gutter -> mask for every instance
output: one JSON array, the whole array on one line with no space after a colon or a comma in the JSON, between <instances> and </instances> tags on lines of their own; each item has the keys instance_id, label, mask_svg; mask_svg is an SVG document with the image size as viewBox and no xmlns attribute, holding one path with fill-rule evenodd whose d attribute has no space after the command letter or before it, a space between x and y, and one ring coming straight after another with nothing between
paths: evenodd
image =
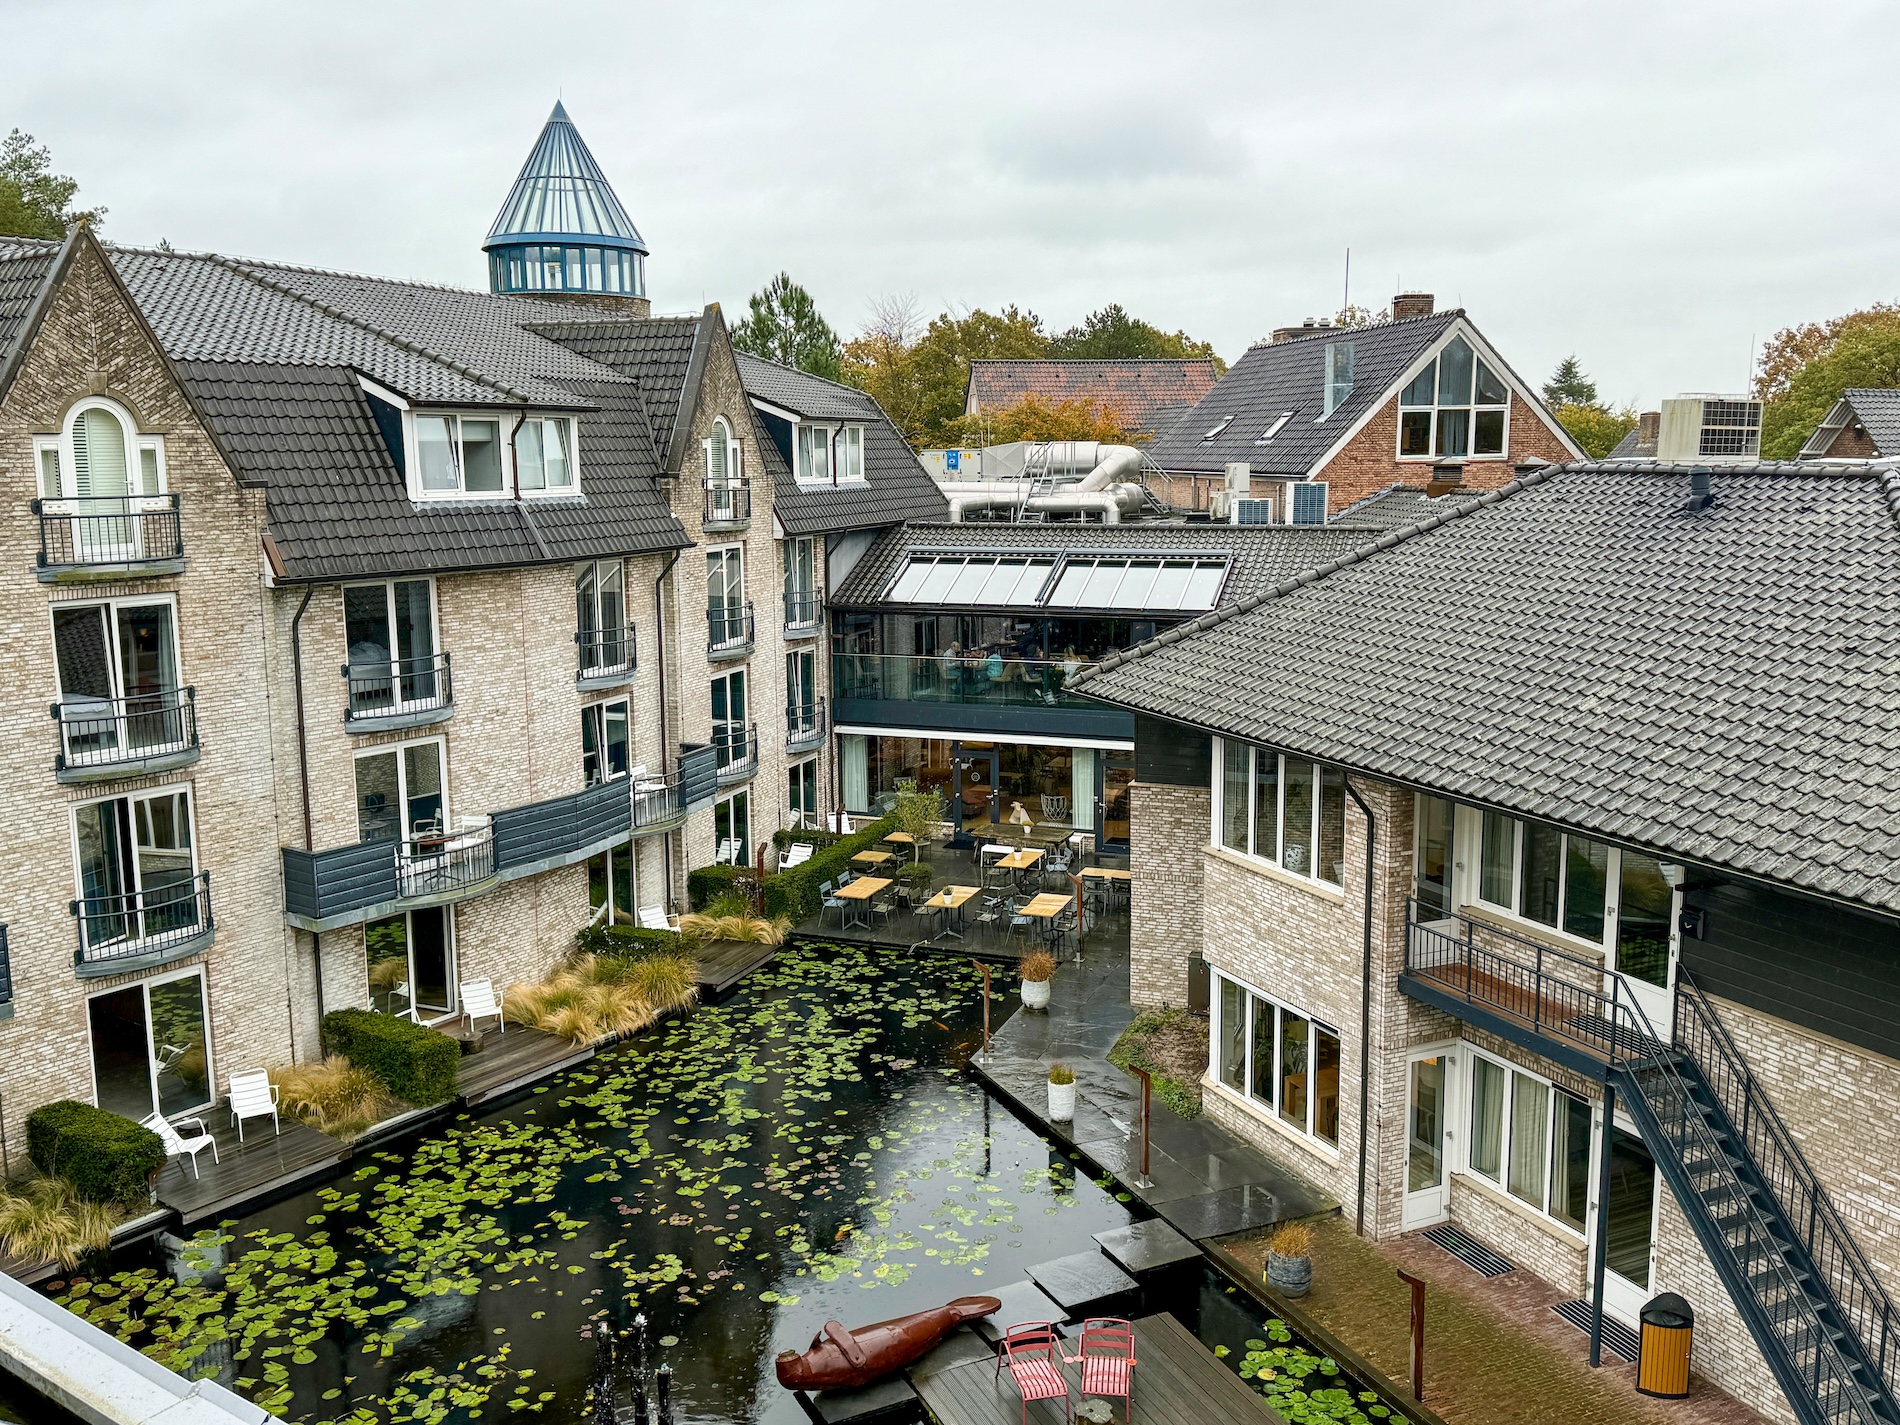
<instances>
[{"instance_id":1,"label":"gutter","mask_svg":"<svg viewBox=\"0 0 1900 1425\"><path fill-rule=\"evenodd\" d=\"M1359 1098L1359 1145L1356 1202L1356 1234L1363 1237L1365 1233L1365 1202L1370 1133L1368 1118L1369 1093L1370 1026L1372 991L1373 922L1373 882L1377 826L1372 811L1352 782L1350 776L1342 778L1345 788L1366 821L1363 958L1362 963L1362 995L1360 1031Z\"/></svg>"},{"instance_id":2,"label":"gutter","mask_svg":"<svg viewBox=\"0 0 1900 1425\"><path fill-rule=\"evenodd\" d=\"M682 551L675 549L654 583L656 665L658 672L658 701L662 767L663 774L666 765L668 738L666 699L667 693L664 612L661 590L664 582L678 561ZM661 837L667 906L671 908L673 891L672 836L670 832Z\"/></svg>"},{"instance_id":3,"label":"gutter","mask_svg":"<svg viewBox=\"0 0 1900 1425\"><path fill-rule=\"evenodd\" d=\"M312 600L317 585L307 585L303 597L291 625L291 635L299 778L301 794L304 851L313 852L314 846L301 644L301 622ZM320 934L312 930L313 967L319 1028L325 1016Z\"/></svg>"}]
</instances>

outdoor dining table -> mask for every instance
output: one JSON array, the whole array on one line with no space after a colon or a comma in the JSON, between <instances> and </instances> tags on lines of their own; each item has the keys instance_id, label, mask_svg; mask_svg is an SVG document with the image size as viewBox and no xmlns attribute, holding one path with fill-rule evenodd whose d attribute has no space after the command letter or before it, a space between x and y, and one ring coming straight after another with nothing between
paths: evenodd
<instances>
[{"instance_id":1,"label":"outdoor dining table","mask_svg":"<svg viewBox=\"0 0 1900 1425\"><path fill-rule=\"evenodd\" d=\"M871 898L892 884L890 879L865 876L857 879L835 891L836 897L847 902L856 902L861 916L860 923L868 927L870 922L869 903ZM843 919L843 929L851 926L851 906L846 906Z\"/></svg>"},{"instance_id":2,"label":"outdoor dining table","mask_svg":"<svg viewBox=\"0 0 1900 1425\"><path fill-rule=\"evenodd\" d=\"M1043 922L1042 933L1045 939L1053 939L1055 931L1055 920L1072 902L1073 896L1054 893L1040 893L1023 906L1018 913Z\"/></svg>"},{"instance_id":3,"label":"outdoor dining table","mask_svg":"<svg viewBox=\"0 0 1900 1425\"><path fill-rule=\"evenodd\" d=\"M934 939L949 937L963 938L961 930L950 928L953 914L958 927L963 923L964 905L980 891L979 887L948 885L933 895L920 906L921 910L941 914L943 926Z\"/></svg>"},{"instance_id":4,"label":"outdoor dining table","mask_svg":"<svg viewBox=\"0 0 1900 1425\"><path fill-rule=\"evenodd\" d=\"M883 838L884 842L905 845L915 845L915 839L911 834L901 831L895 831Z\"/></svg>"},{"instance_id":5,"label":"outdoor dining table","mask_svg":"<svg viewBox=\"0 0 1900 1425\"><path fill-rule=\"evenodd\" d=\"M853 862L875 867L883 865L893 859L893 853L874 850L865 850L851 857Z\"/></svg>"},{"instance_id":6,"label":"outdoor dining table","mask_svg":"<svg viewBox=\"0 0 1900 1425\"><path fill-rule=\"evenodd\" d=\"M1045 853L1039 849L1024 848L1002 857L993 863L995 869L1009 871L1013 877L1030 870L1041 860Z\"/></svg>"}]
</instances>

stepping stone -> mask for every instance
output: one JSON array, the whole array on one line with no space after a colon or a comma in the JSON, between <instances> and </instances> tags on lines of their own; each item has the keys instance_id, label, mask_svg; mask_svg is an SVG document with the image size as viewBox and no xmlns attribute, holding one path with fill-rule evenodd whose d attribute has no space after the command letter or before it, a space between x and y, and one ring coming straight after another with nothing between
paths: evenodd
<instances>
[{"instance_id":1,"label":"stepping stone","mask_svg":"<svg viewBox=\"0 0 1900 1425\"><path fill-rule=\"evenodd\" d=\"M1071 1316L1108 1314L1111 1306L1126 1305L1138 1290L1136 1281L1099 1252L1079 1253L1028 1268L1031 1279Z\"/></svg>"},{"instance_id":2,"label":"stepping stone","mask_svg":"<svg viewBox=\"0 0 1900 1425\"><path fill-rule=\"evenodd\" d=\"M984 1341L993 1345L1011 1325L1036 1321L1059 1323L1068 1319L1069 1312L1043 1292L1034 1281L1025 1280L986 1294L995 1295L1002 1303L1001 1310L972 1324L972 1328Z\"/></svg>"},{"instance_id":3,"label":"stepping stone","mask_svg":"<svg viewBox=\"0 0 1900 1425\"><path fill-rule=\"evenodd\" d=\"M1128 1226L1094 1234L1094 1239L1104 1253L1124 1271L1135 1277L1200 1261L1202 1255L1196 1244L1164 1220L1157 1218L1133 1223Z\"/></svg>"},{"instance_id":4,"label":"stepping stone","mask_svg":"<svg viewBox=\"0 0 1900 1425\"><path fill-rule=\"evenodd\" d=\"M859 1389L845 1390L824 1390L814 1393L796 1392L799 1402L814 1425L905 1425L922 1419L922 1405L908 1381L900 1374Z\"/></svg>"},{"instance_id":5,"label":"stepping stone","mask_svg":"<svg viewBox=\"0 0 1900 1425\"><path fill-rule=\"evenodd\" d=\"M974 1360L989 1359L994 1355L994 1348L969 1326L959 1328L920 1359L904 1369L905 1376L914 1381Z\"/></svg>"}]
</instances>

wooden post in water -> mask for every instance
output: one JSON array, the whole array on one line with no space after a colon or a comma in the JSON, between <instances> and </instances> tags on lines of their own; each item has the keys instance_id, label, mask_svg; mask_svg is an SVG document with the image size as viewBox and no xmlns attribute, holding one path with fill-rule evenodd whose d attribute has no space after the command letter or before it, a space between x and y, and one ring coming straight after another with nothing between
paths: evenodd
<instances>
[{"instance_id":1,"label":"wooden post in water","mask_svg":"<svg viewBox=\"0 0 1900 1425\"><path fill-rule=\"evenodd\" d=\"M635 1368L631 1394L634 1415L637 1425L649 1425L650 1415L648 1406L647 1383L647 1320L643 1313L637 1313L633 1323Z\"/></svg>"},{"instance_id":2,"label":"wooden post in water","mask_svg":"<svg viewBox=\"0 0 1900 1425\"><path fill-rule=\"evenodd\" d=\"M973 960L972 963L982 972L984 984L983 1013L983 1051L987 1052L990 1046L991 1032L991 968L988 964Z\"/></svg>"},{"instance_id":3,"label":"wooden post in water","mask_svg":"<svg viewBox=\"0 0 1900 1425\"><path fill-rule=\"evenodd\" d=\"M1396 1274L1411 1287L1411 1301L1409 1339L1411 1386L1415 1399L1423 1404L1425 1322L1425 1281L1400 1270Z\"/></svg>"},{"instance_id":4,"label":"wooden post in water","mask_svg":"<svg viewBox=\"0 0 1900 1425\"><path fill-rule=\"evenodd\" d=\"M1140 1173L1135 1185L1144 1189L1151 1188L1154 1184L1150 1175L1151 1103L1152 1086L1150 1071L1134 1066L1127 1071L1138 1078L1142 1088L1140 1127Z\"/></svg>"}]
</instances>

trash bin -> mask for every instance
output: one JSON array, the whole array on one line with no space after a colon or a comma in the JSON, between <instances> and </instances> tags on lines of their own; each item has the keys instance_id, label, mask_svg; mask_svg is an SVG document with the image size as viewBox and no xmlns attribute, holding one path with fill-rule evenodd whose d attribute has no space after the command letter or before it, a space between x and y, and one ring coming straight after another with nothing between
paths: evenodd
<instances>
[{"instance_id":1,"label":"trash bin","mask_svg":"<svg viewBox=\"0 0 1900 1425\"><path fill-rule=\"evenodd\" d=\"M1637 1388L1641 1394L1664 1399L1680 1399L1689 1395L1690 1367L1694 1318L1692 1308L1680 1295L1662 1292L1645 1304L1640 1313L1640 1341Z\"/></svg>"}]
</instances>

